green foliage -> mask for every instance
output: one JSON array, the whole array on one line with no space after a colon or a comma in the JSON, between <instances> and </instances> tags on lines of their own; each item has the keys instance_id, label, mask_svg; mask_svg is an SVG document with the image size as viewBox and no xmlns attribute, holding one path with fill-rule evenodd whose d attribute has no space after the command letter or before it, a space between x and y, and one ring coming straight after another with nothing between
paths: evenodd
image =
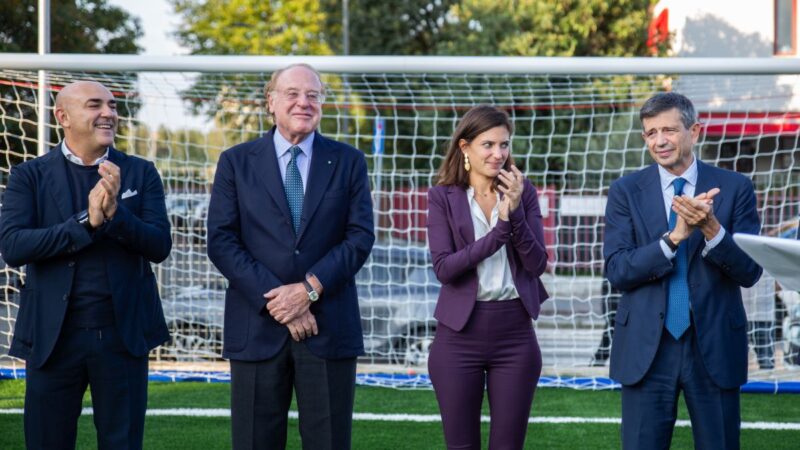
<instances>
[{"instance_id":1,"label":"green foliage","mask_svg":"<svg viewBox=\"0 0 800 450\"><path fill-rule=\"evenodd\" d=\"M411 0L379 2L367 0L349 0L350 55L648 56L650 52L646 47L647 30L655 0ZM330 125L343 135L371 136L371 116L388 107L394 119L386 123L385 170L413 172L424 178L435 172L439 158L402 158L410 155L441 154L458 117L471 105L441 109L450 101L441 91L433 92L430 86L458 83L458 89L469 92L470 102L496 104L509 110L517 124L518 134L535 136L527 142L514 141L522 165L531 173L547 171L551 178L537 181L556 186L574 183L586 187L584 180L570 180L559 173L575 161L567 161L566 152L608 144L609 139L625 144L629 140L620 121L604 123L600 116L624 115L617 105L634 108L637 80L629 90L605 87L611 79L605 76L593 85L591 79L579 81L607 99L593 117L570 108L553 108L553 98L592 94L572 92L575 85L566 77L517 78L440 76L408 77L401 85L388 86L381 75L364 75L357 81L375 88L368 103L382 105L378 110L363 106L367 103L346 89L331 97L331 103L345 102L361 110L350 109L357 120L322 119L321 129L327 132ZM343 52L342 2L338 0L305 0L293 2L170 0L182 19L178 38L196 54L292 54L323 55ZM265 124L261 123L264 101L258 76L249 74L204 76L183 95L195 113L205 114L227 129L243 130L247 137L255 137ZM595 157L580 162L585 167L600 167L609 164ZM326 83L338 85L353 81L345 77L327 76ZM354 144L366 150L371 144L370 137ZM538 84L536 91L511 87ZM594 130L613 130L597 135ZM553 87L548 93L542 86ZM508 87L498 93L498 86Z\"/></svg>"},{"instance_id":2,"label":"green foliage","mask_svg":"<svg viewBox=\"0 0 800 450\"><path fill-rule=\"evenodd\" d=\"M124 9L109 4L107 0L51 0L51 53L101 53L132 54L139 53L142 49L135 43L143 34L139 18L130 16ZM38 48L37 0L4 0L0 5L0 52L36 52Z\"/></svg>"},{"instance_id":3,"label":"green foliage","mask_svg":"<svg viewBox=\"0 0 800 450\"><path fill-rule=\"evenodd\" d=\"M191 49L193 54L277 55L302 54L324 55L333 54L327 43L328 38L324 26L326 16L320 7L320 0L265 1L261 0L169 0L182 20L177 36L181 44Z\"/></svg>"},{"instance_id":4,"label":"green foliage","mask_svg":"<svg viewBox=\"0 0 800 450\"><path fill-rule=\"evenodd\" d=\"M451 7L457 5L458 0L415 0L393 1L349 0L349 11L350 55L428 55L437 54L441 38L447 27L446 17ZM326 0L328 15L327 27L334 38L330 44L337 54L342 54L342 8L340 0Z\"/></svg>"},{"instance_id":5,"label":"green foliage","mask_svg":"<svg viewBox=\"0 0 800 450\"><path fill-rule=\"evenodd\" d=\"M447 16L449 28L446 38L440 42L438 53L464 55L557 56L645 56L650 54L646 46L647 30L655 0L619 0L611 2L604 0L463 0L451 8Z\"/></svg>"},{"instance_id":6,"label":"green foliage","mask_svg":"<svg viewBox=\"0 0 800 450\"><path fill-rule=\"evenodd\" d=\"M135 41L143 35L139 19L128 14L125 10L109 4L107 0L51 0L51 53L99 53L134 54L142 51ZM0 134L5 136L3 149L8 150L7 157L0 165L3 169L36 155L36 124L38 117L36 106L36 86L32 86L20 79L15 79L20 84L0 85L0 114L5 118L0 124ZM0 5L0 52L37 52L38 46L37 0L4 0ZM107 85L113 91L132 92L136 79L136 75L124 75L112 79L96 73L92 78ZM138 104L119 97L118 108L120 115L127 116L135 115Z\"/></svg>"}]
</instances>

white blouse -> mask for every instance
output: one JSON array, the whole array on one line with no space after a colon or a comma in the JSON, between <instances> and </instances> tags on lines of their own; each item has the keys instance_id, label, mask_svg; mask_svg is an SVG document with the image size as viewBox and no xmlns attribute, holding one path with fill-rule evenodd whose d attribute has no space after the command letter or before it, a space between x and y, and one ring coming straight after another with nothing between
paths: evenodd
<instances>
[{"instance_id":1,"label":"white blouse","mask_svg":"<svg viewBox=\"0 0 800 450\"><path fill-rule=\"evenodd\" d=\"M478 281L479 281L477 301L501 300L510 300L520 297L515 287L507 255L505 244L494 254L480 262L477 266ZM500 195L496 192L497 200L491 212L491 223L487 223L486 218L480 206L474 197L474 187L469 187L467 191L474 231L476 241L486 235L497 223L499 216Z\"/></svg>"}]
</instances>

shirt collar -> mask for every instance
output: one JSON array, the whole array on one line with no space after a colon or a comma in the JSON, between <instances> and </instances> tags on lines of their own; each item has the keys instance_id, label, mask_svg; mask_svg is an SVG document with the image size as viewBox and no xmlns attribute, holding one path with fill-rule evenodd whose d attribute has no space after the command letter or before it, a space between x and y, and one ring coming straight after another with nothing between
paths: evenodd
<instances>
[{"instance_id":1,"label":"shirt collar","mask_svg":"<svg viewBox=\"0 0 800 450\"><path fill-rule=\"evenodd\" d=\"M72 163L78 165L83 166L87 166L79 157L77 157L67 145L65 139L62 143L61 150L66 159ZM107 147L104 155L97 159L91 164L89 166L96 166L107 160L109 156L109 148Z\"/></svg>"},{"instance_id":2,"label":"shirt collar","mask_svg":"<svg viewBox=\"0 0 800 450\"><path fill-rule=\"evenodd\" d=\"M273 137L273 140L276 151L277 157L280 158L295 144L292 144L281 135L281 134L276 127ZM311 132L304 140L297 144L296 144L301 150L306 157L310 157L312 151L315 132Z\"/></svg>"},{"instance_id":3,"label":"shirt collar","mask_svg":"<svg viewBox=\"0 0 800 450\"><path fill-rule=\"evenodd\" d=\"M666 191L667 189L671 189L673 181L679 177L684 178L686 182L693 186L696 186L698 176L697 157L693 155L693 162L685 172L680 175L675 175L669 172L658 164L658 169L662 190L662 191Z\"/></svg>"}]
</instances>

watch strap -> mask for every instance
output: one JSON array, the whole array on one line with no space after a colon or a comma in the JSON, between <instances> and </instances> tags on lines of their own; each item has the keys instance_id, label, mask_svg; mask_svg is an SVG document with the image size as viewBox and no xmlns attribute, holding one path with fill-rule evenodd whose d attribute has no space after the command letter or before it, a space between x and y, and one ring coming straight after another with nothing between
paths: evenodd
<instances>
[{"instance_id":1,"label":"watch strap","mask_svg":"<svg viewBox=\"0 0 800 450\"><path fill-rule=\"evenodd\" d=\"M661 238L670 249L671 251L676 252L678 249L679 245L675 244L669 237L670 232L668 230L666 233L661 236Z\"/></svg>"}]
</instances>

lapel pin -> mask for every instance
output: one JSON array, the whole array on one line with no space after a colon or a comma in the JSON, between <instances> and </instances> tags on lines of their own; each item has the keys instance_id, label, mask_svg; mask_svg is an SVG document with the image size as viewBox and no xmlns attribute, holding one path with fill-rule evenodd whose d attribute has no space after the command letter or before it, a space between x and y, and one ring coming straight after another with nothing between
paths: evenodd
<instances>
[{"instance_id":1,"label":"lapel pin","mask_svg":"<svg viewBox=\"0 0 800 450\"><path fill-rule=\"evenodd\" d=\"M332 163L329 159L328 162L329 165L332 164Z\"/></svg>"}]
</instances>

